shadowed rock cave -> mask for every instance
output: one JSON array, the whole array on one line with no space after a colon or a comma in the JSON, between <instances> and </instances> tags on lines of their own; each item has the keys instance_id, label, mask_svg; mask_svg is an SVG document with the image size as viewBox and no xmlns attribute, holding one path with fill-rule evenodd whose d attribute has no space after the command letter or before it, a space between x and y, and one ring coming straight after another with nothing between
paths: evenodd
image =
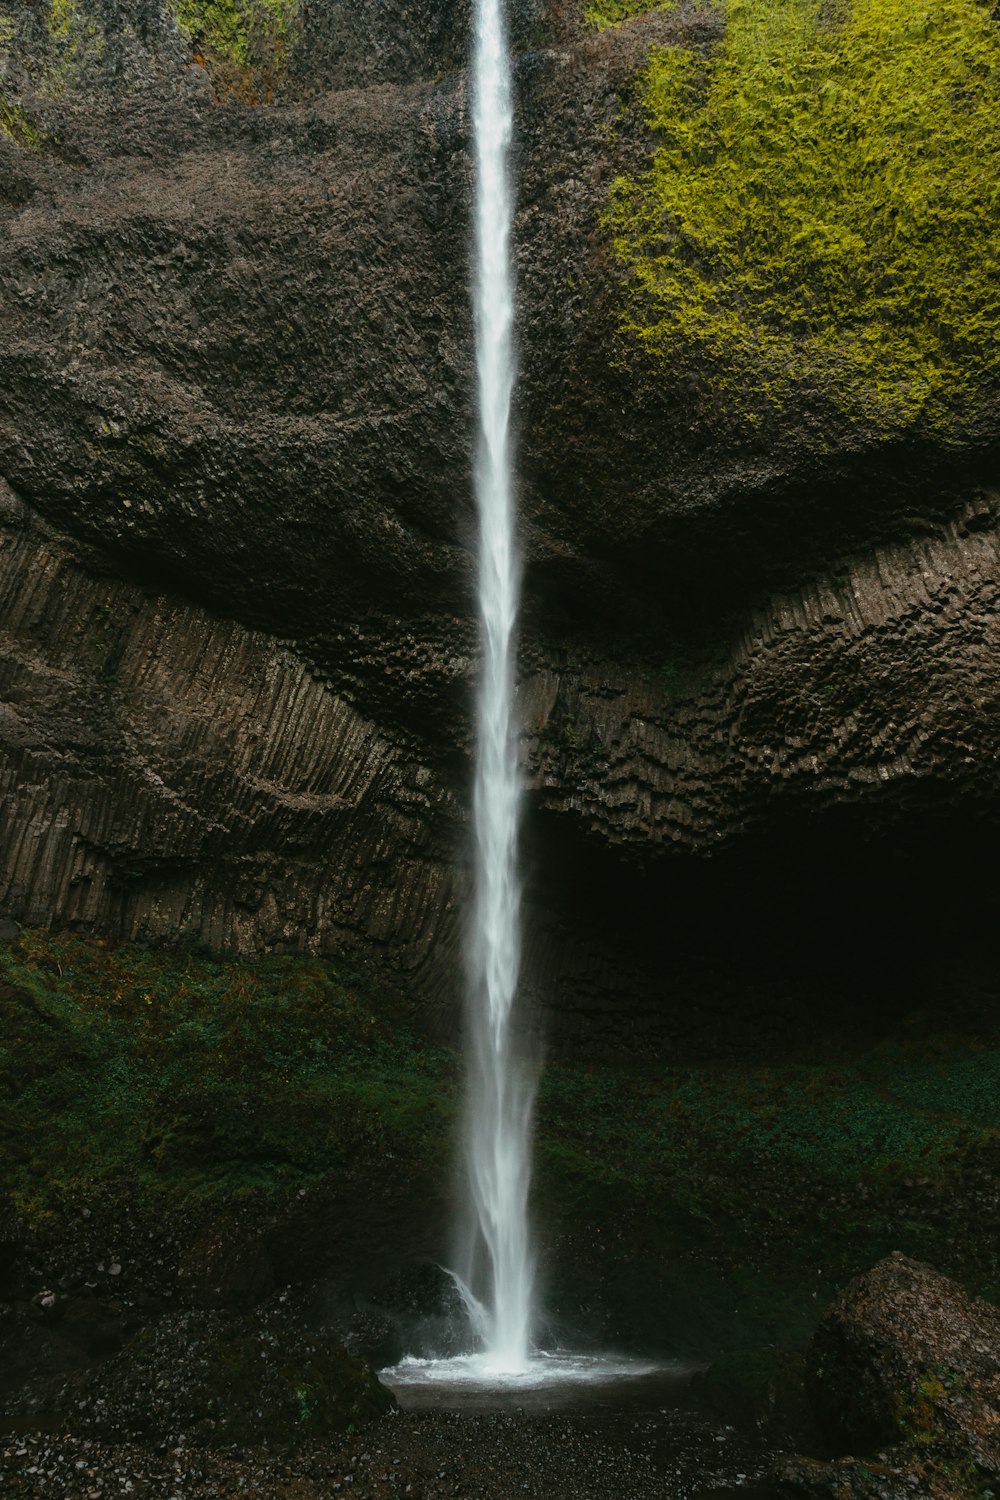
<instances>
[{"instance_id":1,"label":"shadowed rock cave","mask_svg":"<svg viewBox=\"0 0 1000 1500\"><path fill-rule=\"evenodd\" d=\"M741 1056L754 1060L871 1045L880 1038L931 1024L962 1030L991 1025L1000 1007L996 938L1000 891L994 856L1000 813L996 805L954 808L932 787L923 787L908 802L870 811L841 806L819 815L776 818L715 856L664 855L641 861L587 841L567 819L537 810L527 821L528 894L534 908L539 956L529 940L527 972L544 1009L550 1044L579 1051L651 1047L664 1062ZM561 957L546 974L544 950L569 936Z\"/></svg>"}]
</instances>

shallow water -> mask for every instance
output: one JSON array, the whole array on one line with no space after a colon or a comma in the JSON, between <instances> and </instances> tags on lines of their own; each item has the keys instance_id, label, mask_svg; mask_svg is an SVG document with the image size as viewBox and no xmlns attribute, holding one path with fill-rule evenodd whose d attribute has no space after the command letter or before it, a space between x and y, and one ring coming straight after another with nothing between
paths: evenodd
<instances>
[{"instance_id":1,"label":"shallow water","mask_svg":"<svg viewBox=\"0 0 1000 1500\"><path fill-rule=\"evenodd\" d=\"M446 1410L466 1412L516 1411L535 1413L643 1414L657 1412L675 1406L698 1366L681 1361L655 1362L612 1356L599 1356L556 1351L531 1355L523 1371L512 1373L498 1369L487 1353L438 1360L408 1358L378 1374L380 1379L393 1390L403 1411Z\"/></svg>"}]
</instances>

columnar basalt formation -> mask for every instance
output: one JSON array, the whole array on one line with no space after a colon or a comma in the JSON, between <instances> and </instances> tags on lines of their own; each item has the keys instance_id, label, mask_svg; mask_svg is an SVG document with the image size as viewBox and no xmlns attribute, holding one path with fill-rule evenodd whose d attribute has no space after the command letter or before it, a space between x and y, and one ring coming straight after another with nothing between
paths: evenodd
<instances>
[{"instance_id":1,"label":"columnar basalt formation","mask_svg":"<svg viewBox=\"0 0 1000 1500\"><path fill-rule=\"evenodd\" d=\"M3 479L3 913L21 922L76 922L149 937L180 931L249 951L284 944L349 953L430 998L453 995L476 642L472 590L472 343L467 294L470 194L466 5L311 3L267 77L221 62L163 3L74 0L64 32L1 1L0 475ZM872 431L806 390L751 430L734 429L694 360L657 368L627 349L618 325L622 275L600 216L615 175L639 169L650 147L636 82L652 45L678 41L709 56L723 32L720 10L683 5L592 35L574 4L513 6L518 103L519 493L526 553L522 694L534 823L608 859L601 871L693 863L834 807L856 807L887 834L924 817L996 818L998 741L996 455L988 424L962 448ZM541 860L529 888L528 967L540 989L631 995L630 955L567 913Z\"/></svg>"},{"instance_id":2,"label":"columnar basalt formation","mask_svg":"<svg viewBox=\"0 0 1000 1500\"><path fill-rule=\"evenodd\" d=\"M459 815L454 799L399 734L392 740L334 691L285 644L179 599L123 580L96 555L59 539L7 502L2 552L3 844L5 855L0 893L4 909L25 924L72 923L151 939L185 936L244 951L285 947L347 954L365 965L390 950L394 968L419 986L432 956L455 941L453 834Z\"/></svg>"},{"instance_id":3,"label":"columnar basalt formation","mask_svg":"<svg viewBox=\"0 0 1000 1500\"><path fill-rule=\"evenodd\" d=\"M855 553L796 590L776 593L738 620L732 636L698 658L679 650L636 671L612 660L542 670L524 685L525 711L532 737L532 778L539 805L582 821L591 837L647 854L650 844L708 851L800 803L815 811L846 800L884 807L886 817L920 787L935 788L950 801L989 804L1000 795L1000 777L990 761L1000 737L1000 674L997 663L997 632L1000 615L1000 543L996 497L982 494L948 522L923 527L917 534Z\"/></svg>"}]
</instances>

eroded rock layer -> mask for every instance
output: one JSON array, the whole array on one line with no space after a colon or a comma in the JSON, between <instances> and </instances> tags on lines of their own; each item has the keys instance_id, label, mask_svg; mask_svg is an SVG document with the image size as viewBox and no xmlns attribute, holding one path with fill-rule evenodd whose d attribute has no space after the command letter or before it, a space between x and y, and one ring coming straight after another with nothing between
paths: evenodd
<instances>
[{"instance_id":1,"label":"eroded rock layer","mask_svg":"<svg viewBox=\"0 0 1000 1500\"><path fill-rule=\"evenodd\" d=\"M186 935L245 951L286 945L365 958L390 947L395 965L416 979L454 927L451 834L458 816L454 800L398 735L393 742L306 666L285 644L171 596L132 584L108 569L99 557L68 546L21 512L3 535L3 874L3 908L23 923L75 922L153 938Z\"/></svg>"},{"instance_id":2,"label":"eroded rock layer","mask_svg":"<svg viewBox=\"0 0 1000 1500\"><path fill-rule=\"evenodd\" d=\"M469 180L465 6L311 3L287 33L221 56L208 1L196 8L90 0L15 9L0 0L4 62L0 108L0 472L3 502L3 831L0 904L17 922L74 922L147 937L183 932L246 951L287 945L349 953L428 998L454 994L476 630L471 587L472 344L467 283ZM639 170L651 150L638 81L652 46L678 42L709 58L723 35L723 11L684 5L593 34L575 5L526 0L511 12L518 57L519 465L526 576L522 698L531 790L527 974L538 994L591 1018L614 998L660 1006L663 984L620 932L597 933L590 913L644 872L667 893L713 855L769 849L781 824L780 878L789 882L820 817L844 808L914 850L923 819L995 820L1000 707L996 446L986 425L963 447L868 428L815 390L739 429L719 406L694 355L657 366L626 348L619 324L622 273L601 215L616 174Z\"/></svg>"}]
</instances>

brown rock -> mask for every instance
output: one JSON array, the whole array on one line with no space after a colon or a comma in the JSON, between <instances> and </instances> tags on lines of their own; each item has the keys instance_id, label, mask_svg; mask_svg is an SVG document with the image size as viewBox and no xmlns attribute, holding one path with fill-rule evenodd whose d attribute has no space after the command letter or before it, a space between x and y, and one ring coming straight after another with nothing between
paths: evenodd
<instances>
[{"instance_id":1,"label":"brown rock","mask_svg":"<svg viewBox=\"0 0 1000 1500\"><path fill-rule=\"evenodd\" d=\"M968 1296L956 1282L897 1252L854 1280L823 1317L809 1350L808 1373L810 1393L819 1421L839 1451L870 1452L885 1444L905 1443L931 1454L946 1452L969 1459L988 1475L1000 1475L1000 1311L988 1303Z\"/></svg>"},{"instance_id":2,"label":"brown rock","mask_svg":"<svg viewBox=\"0 0 1000 1500\"><path fill-rule=\"evenodd\" d=\"M77 0L72 45L51 35L37 6L13 7L3 87L45 138L39 152L0 135L0 633L0 915L28 924L61 922L149 940L178 932L245 953L295 947L343 956L430 1006L455 998L460 961L459 905L476 632L471 593L472 336L469 297L468 7L463 0L312 0L271 108L214 91L164 0L149 0L140 28L127 0ZM715 45L720 9L685 2L597 35L583 27L581 4L520 0L512 16L518 87L519 491L526 569L522 696L534 809L552 831L607 864L584 880L611 890L620 871L715 857L780 822L855 807L892 829L918 804L942 813L1000 805L994 628L999 608L993 450L933 450L855 429L828 404L774 416L756 437L729 430L698 369L618 358L619 273L599 214L614 176L641 166L649 144L635 82L653 44ZM526 973L560 1013L662 1006L662 955L638 973L630 943L604 939L557 868L530 885Z\"/></svg>"},{"instance_id":3,"label":"brown rock","mask_svg":"<svg viewBox=\"0 0 1000 1500\"><path fill-rule=\"evenodd\" d=\"M851 1457L830 1463L799 1457L779 1459L772 1468L768 1482L768 1500L926 1500L951 1500L947 1492L939 1487L931 1487L924 1477L913 1470L879 1462L864 1462Z\"/></svg>"}]
</instances>

